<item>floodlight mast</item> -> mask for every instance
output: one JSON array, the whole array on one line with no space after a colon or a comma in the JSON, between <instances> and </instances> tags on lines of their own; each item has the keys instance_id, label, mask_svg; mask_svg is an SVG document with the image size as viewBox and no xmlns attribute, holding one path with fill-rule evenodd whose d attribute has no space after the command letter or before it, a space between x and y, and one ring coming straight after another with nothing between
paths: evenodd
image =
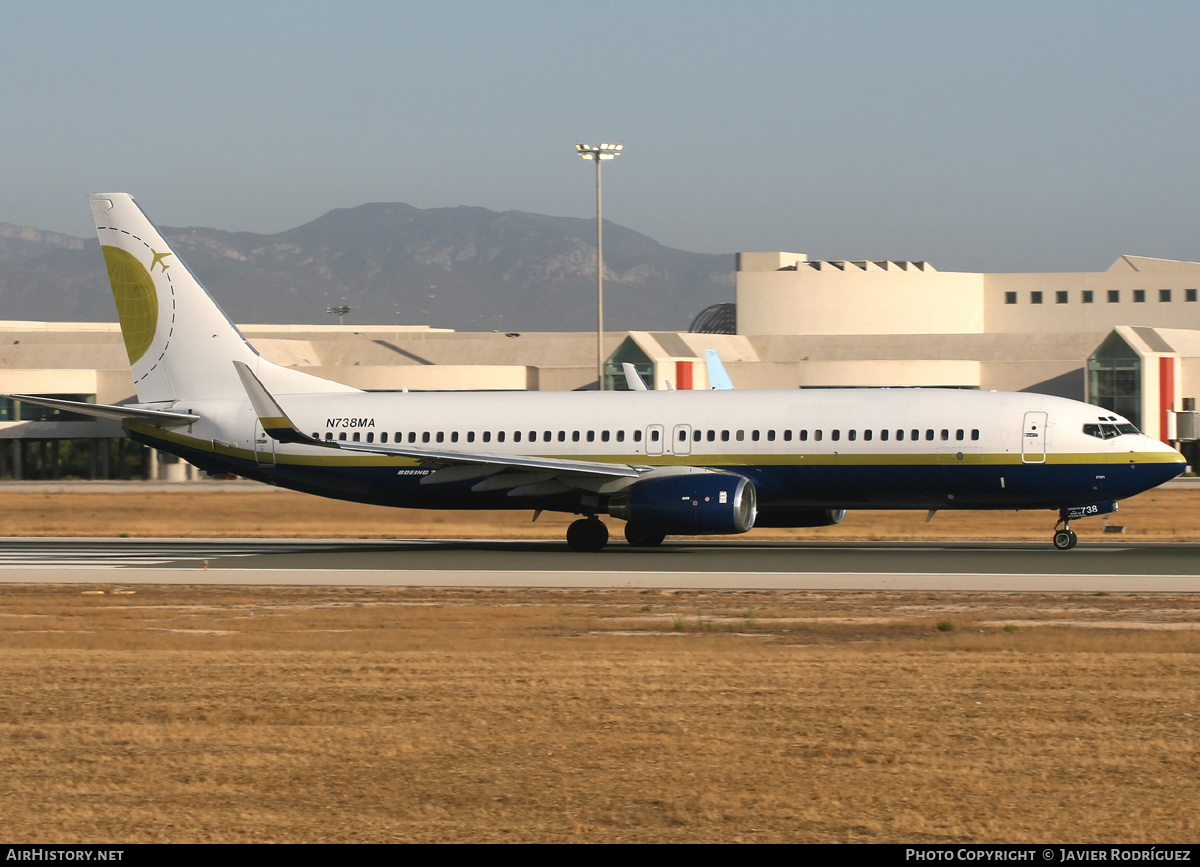
<instances>
[{"instance_id":1,"label":"floodlight mast","mask_svg":"<svg viewBox=\"0 0 1200 867\"><path fill-rule=\"evenodd\" d=\"M327 307L327 313L338 316L338 326L343 325L343 319L344 315L350 312L352 308L350 306L342 305L332 306Z\"/></svg>"},{"instance_id":2,"label":"floodlight mast","mask_svg":"<svg viewBox=\"0 0 1200 867\"><path fill-rule=\"evenodd\" d=\"M595 161L596 167L597 261L597 360L598 390L604 390L604 354L603 341L604 327L603 304L603 282L601 166L603 161L615 159L623 151L623 144L615 144L605 143L598 146L576 143L576 150L583 159Z\"/></svg>"}]
</instances>

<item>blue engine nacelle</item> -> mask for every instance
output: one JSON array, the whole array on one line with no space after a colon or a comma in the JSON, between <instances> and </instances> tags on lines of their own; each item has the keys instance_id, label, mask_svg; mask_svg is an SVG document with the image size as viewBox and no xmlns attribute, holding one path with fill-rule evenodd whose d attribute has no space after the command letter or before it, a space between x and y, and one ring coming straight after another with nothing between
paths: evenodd
<instances>
[{"instance_id":1,"label":"blue engine nacelle","mask_svg":"<svg viewBox=\"0 0 1200 867\"><path fill-rule=\"evenodd\" d=\"M609 513L613 516L665 534L731 534L748 532L754 525L757 513L755 487L748 478L728 473L691 473L682 475L645 479L612 496L609 501Z\"/></svg>"},{"instance_id":2,"label":"blue engine nacelle","mask_svg":"<svg viewBox=\"0 0 1200 867\"><path fill-rule=\"evenodd\" d=\"M800 528L830 526L840 523L844 518L845 510L823 509L787 509L783 510L774 510L760 513L755 523L756 526L766 528Z\"/></svg>"}]
</instances>

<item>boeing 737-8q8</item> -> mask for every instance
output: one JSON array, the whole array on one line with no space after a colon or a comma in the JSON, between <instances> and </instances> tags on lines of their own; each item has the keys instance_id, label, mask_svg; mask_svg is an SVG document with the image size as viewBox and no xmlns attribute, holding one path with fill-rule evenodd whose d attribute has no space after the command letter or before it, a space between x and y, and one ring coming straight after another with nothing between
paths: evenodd
<instances>
[{"instance_id":1,"label":"boeing 737-8q8","mask_svg":"<svg viewBox=\"0 0 1200 867\"><path fill-rule=\"evenodd\" d=\"M128 194L98 194L91 203L139 402L111 407L13 394L22 401L120 419L130 438L177 455L211 473L231 473L295 490L359 502L411 508L552 510L581 515L568 529L567 542L576 550L599 550L609 541L603 514L626 520L625 537L632 545L653 546L671 534L737 534L758 527L809 527L838 523L847 509L1058 509L1053 543L1060 549L1075 547L1070 519L1113 511L1120 500L1161 484L1183 471L1184 457L1106 409L1061 398L1025 393L927 389L864 389L451 393L369 393L274 364L250 347Z\"/></svg>"}]
</instances>

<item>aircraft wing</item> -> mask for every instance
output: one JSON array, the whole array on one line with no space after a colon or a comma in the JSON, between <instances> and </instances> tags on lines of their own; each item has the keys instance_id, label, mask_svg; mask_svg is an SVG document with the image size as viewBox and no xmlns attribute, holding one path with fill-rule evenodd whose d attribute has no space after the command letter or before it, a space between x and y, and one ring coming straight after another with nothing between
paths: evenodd
<instances>
[{"instance_id":1,"label":"aircraft wing","mask_svg":"<svg viewBox=\"0 0 1200 867\"><path fill-rule=\"evenodd\" d=\"M97 417L121 420L139 421L161 427L177 427L189 425L199 420L199 416L189 414L127 406L98 404L42 397L25 394L5 394L0 396L25 403Z\"/></svg>"},{"instance_id":2,"label":"aircraft wing","mask_svg":"<svg viewBox=\"0 0 1200 867\"><path fill-rule=\"evenodd\" d=\"M295 443L354 452L412 458L443 465L448 469L458 467L463 471L451 473L439 469L430 479L434 482L489 476L506 471L521 471L521 482L540 483L567 476L605 479L636 478L653 468L628 465L544 457L445 450L315 439L298 429L246 364L233 361L265 433L280 442ZM500 489L506 486L496 480L486 487Z\"/></svg>"}]
</instances>

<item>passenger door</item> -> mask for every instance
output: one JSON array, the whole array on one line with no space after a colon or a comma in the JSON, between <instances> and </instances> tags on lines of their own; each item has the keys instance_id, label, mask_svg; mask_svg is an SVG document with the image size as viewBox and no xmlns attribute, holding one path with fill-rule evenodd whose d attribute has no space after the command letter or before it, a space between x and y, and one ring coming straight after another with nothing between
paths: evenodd
<instances>
[{"instance_id":1,"label":"passenger door","mask_svg":"<svg viewBox=\"0 0 1200 867\"><path fill-rule=\"evenodd\" d=\"M1022 436L1022 462L1027 463L1045 463L1046 457L1046 435L1047 413L1040 411L1025 412Z\"/></svg>"},{"instance_id":2,"label":"passenger door","mask_svg":"<svg viewBox=\"0 0 1200 867\"><path fill-rule=\"evenodd\" d=\"M663 425L650 425L646 428L645 435L645 452L647 456L659 455L663 454L664 449L663 438Z\"/></svg>"}]
</instances>

